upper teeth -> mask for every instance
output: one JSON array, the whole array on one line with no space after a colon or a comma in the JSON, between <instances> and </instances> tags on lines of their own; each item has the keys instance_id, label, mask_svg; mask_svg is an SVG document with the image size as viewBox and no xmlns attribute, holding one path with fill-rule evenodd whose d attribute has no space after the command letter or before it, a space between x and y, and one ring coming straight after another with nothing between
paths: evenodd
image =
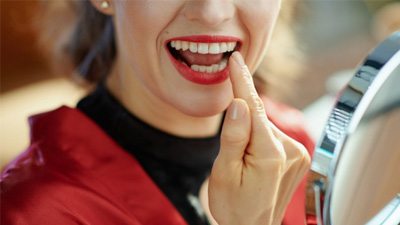
<instances>
[{"instance_id":1,"label":"upper teeth","mask_svg":"<svg viewBox=\"0 0 400 225\"><path fill-rule=\"evenodd\" d=\"M184 51L188 50L193 53L206 54L217 54L226 52L230 52L234 50L236 46L237 42L229 42L207 43L203 43L184 41L176 40L170 42L171 47L175 48L177 50L184 50Z\"/></svg>"}]
</instances>

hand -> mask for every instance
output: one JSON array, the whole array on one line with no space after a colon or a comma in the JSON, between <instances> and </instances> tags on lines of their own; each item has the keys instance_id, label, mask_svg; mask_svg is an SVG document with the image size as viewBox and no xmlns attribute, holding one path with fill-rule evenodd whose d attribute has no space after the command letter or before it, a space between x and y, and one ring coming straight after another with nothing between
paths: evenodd
<instances>
[{"instance_id":1,"label":"hand","mask_svg":"<svg viewBox=\"0 0 400 225\"><path fill-rule=\"evenodd\" d=\"M224 122L221 137L221 145L219 154L214 163L210 177L208 190L210 211L215 220L221 225L230 225L239 224L243 225L264 224L281 224L284 213L293 193L309 167L310 158L304 146L286 135L273 125L267 118L262 101L258 95L253 83L252 77L239 52L235 52L229 59L230 75L235 98L229 107Z\"/></svg>"}]
</instances>

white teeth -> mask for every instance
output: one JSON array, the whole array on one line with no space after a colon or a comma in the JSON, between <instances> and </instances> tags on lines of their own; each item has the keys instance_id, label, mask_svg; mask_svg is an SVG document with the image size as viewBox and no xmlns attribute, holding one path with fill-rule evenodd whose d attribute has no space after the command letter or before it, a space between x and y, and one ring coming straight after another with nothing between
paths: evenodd
<instances>
[{"instance_id":1,"label":"white teeth","mask_svg":"<svg viewBox=\"0 0 400 225\"><path fill-rule=\"evenodd\" d=\"M223 59L225 60L221 60L223 61L217 65L219 65L218 71L221 71L226 68L227 64L227 59Z\"/></svg>"},{"instance_id":2,"label":"white teeth","mask_svg":"<svg viewBox=\"0 0 400 225\"><path fill-rule=\"evenodd\" d=\"M193 53L206 54L218 54L228 52L232 52L236 48L237 42L227 42L205 43L200 43L176 40L170 42L170 46L175 49L177 50L181 50L185 51L188 50Z\"/></svg>"},{"instance_id":3,"label":"white teeth","mask_svg":"<svg viewBox=\"0 0 400 225\"><path fill-rule=\"evenodd\" d=\"M191 69L195 71L199 71L199 65L193 64L191 67Z\"/></svg>"},{"instance_id":4,"label":"white teeth","mask_svg":"<svg viewBox=\"0 0 400 225\"><path fill-rule=\"evenodd\" d=\"M182 45L182 50L185 51L189 49L189 43L186 41L182 41L181 47Z\"/></svg>"},{"instance_id":5,"label":"white teeth","mask_svg":"<svg viewBox=\"0 0 400 225\"><path fill-rule=\"evenodd\" d=\"M198 72L213 73L221 71L226 68L227 64L227 59L223 59L219 64L215 64L208 66L201 65L197 65L195 64L191 65L191 69L194 71Z\"/></svg>"},{"instance_id":6,"label":"white teeth","mask_svg":"<svg viewBox=\"0 0 400 225\"><path fill-rule=\"evenodd\" d=\"M237 42L217 42L211 43L195 42L176 40L170 42L170 47L171 47L177 50L189 51L193 53L204 54L219 54L227 52L231 52L234 51L237 45ZM215 73L224 70L227 66L227 58L223 58L218 64L209 65L209 66L193 64L190 67L193 71L205 73Z\"/></svg>"},{"instance_id":7,"label":"white teeth","mask_svg":"<svg viewBox=\"0 0 400 225\"><path fill-rule=\"evenodd\" d=\"M209 53L212 54L219 54L220 52L220 44L218 43L211 43L209 46Z\"/></svg>"},{"instance_id":8,"label":"white teeth","mask_svg":"<svg viewBox=\"0 0 400 225\"><path fill-rule=\"evenodd\" d=\"M229 42L228 45L228 51L233 51L235 49L236 45L236 43L234 42Z\"/></svg>"},{"instance_id":9,"label":"white teeth","mask_svg":"<svg viewBox=\"0 0 400 225\"><path fill-rule=\"evenodd\" d=\"M175 47L177 50L181 49L181 41L177 41L176 40Z\"/></svg>"},{"instance_id":10,"label":"white teeth","mask_svg":"<svg viewBox=\"0 0 400 225\"><path fill-rule=\"evenodd\" d=\"M199 64L199 71L201 72L205 72L206 70L206 66L200 66Z\"/></svg>"},{"instance_id":11,"label":"white teeth","mask_svg":"<svg viewBox=\"0 0 400 225\"><path fill-rule=\"evenodd\" d=\"M219 68L219 65L218 64L214 64L213 66L212 64L212 72L217 72Z\"/></svg>"},{"instance_id":12,"label":"white teeth","mask_svg":"<svg viewBox=\"0 0 400 225\"><path fill-rule=\"evenodd\" d=\"M198 48L197 47L197 43L189 42L189 51L193 53L197 53Z\"/></svg>"},{"instance_id":13,"label":"white teeth","mask_svg":"<svg viewBox=\"0 0 400 225\"><path fill-rule=\"evenodd\" d=\"M198 43L198 50L197 48L198 53L203 54L208 54L209 49L207 48L209 47L208 44L204 43Z\"/></svg>"},{"instance_id":14,"label":"white teeth","mask_svg":"<svg viewBox=\"0 0 400 225\"><path fill-rule=\"evenodd\" d=\"M223 42L224 43L220 43L220 51L223 52L227 52L228 50L228 48L227 43Z\"/></svg>"}]
</instances>

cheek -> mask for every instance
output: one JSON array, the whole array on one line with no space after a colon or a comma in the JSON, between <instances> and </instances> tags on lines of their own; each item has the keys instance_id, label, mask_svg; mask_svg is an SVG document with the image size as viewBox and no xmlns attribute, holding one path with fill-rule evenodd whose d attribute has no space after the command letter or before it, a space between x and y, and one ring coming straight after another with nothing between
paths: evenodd
<instances>
[{"instance_id":1,"label":"cheek","mask_svg":"<svg viewBox=\"0 0 400 225\"><path fill-rule=\"evenodd\" d=\"M248 52L246 54L246 61L248 65L251 72L254 72L262 59L270 37L280 9L281 0L256 0L247 2L241 0L238 7L240 10L240 18L242 22L247 29L250 44Z\"/></svg>"},{"instance_id":2,"label":"cheek","mask_svg":"<svg viewBox=\"0 0 400 225\"><path fill-rule=\"evenodd\" d=\"M247 25L253 28L256 28L261 31L267 29L275 20L279 12L281 1L279 0L256 0L248 2L241 1L238 8L240 9L241 13L242 20L244 20Z\"/></svg>"},{"instance_id":3,"label":"cheek","mask_svg":"<svg viewBox=\"0 0 400 225\"><path fill-rule=\"evenodd\" d=\"M163 45L159 38L167 25L172 19L174 15L176 6L168 3L175 1L152 1L136 0L132 1L117 1L114 19L118 35L117 39L119 55L124 64L129 66L135 76L148 86L155 86L157 83L157 74L160 74L159 63Z\"/></svg>"},{"instance_id":4,"label":"cheek","mask_svg":"<svg viewBox=\"0 0 400 225\"><path fill-rule=\"evenodd\" d=\"M123 28L135 32L131 35L133 35L139 39L150 41L154 41L158 38L161 33L175 17L179 8L179 1L173 0L166 1L154 0L153 1L149 0L124 0L122 1L118 1L115 16L117 20L123 22Z\"/></svg>"}]
</instances>

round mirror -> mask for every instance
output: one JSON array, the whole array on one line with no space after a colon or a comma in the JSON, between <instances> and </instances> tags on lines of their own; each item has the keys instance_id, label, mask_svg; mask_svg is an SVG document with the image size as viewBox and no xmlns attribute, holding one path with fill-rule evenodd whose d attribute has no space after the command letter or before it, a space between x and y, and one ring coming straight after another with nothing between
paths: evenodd
<instances>
[{"instance_id":1,"label":"round mirror","mask_svg":"<svg viewBox=\"0 0 400 225\"><path fill-rule=\"evenodd\" d=\"M400 32L396 32L378 46L364 61L348 84L341 92L329 117L320 140L316 148L311 169L326 178L315 182L317 214L320 224L323 220L325 225L360 224L382 224L392 224L396 225L400 223L400 175ZM321 197L325 198L323 206L319 206Z\"/></svg>"}]
</instances>

